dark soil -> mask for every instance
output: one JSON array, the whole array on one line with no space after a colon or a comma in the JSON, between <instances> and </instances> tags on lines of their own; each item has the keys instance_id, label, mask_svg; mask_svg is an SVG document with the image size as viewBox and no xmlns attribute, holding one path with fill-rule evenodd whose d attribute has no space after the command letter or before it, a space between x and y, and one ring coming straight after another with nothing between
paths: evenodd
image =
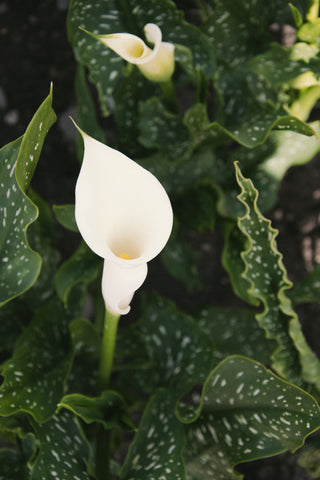
<instances>
[{"instance_id":1,"label":"dark soil","mask_svg":"<svg viewBox=\"0 0 320 480\"><path fill-rule=\"evenodd\" d=\"M75 152L75 133L68 117L75 109L73 87L75 68L73 53L67 39L66 28L67 0L1 0L0 5L0 40L1 50L0 73L0 144L4 145L22 134L37 108L48 94L51 81L54 86L54 106L58 119L46 140L44 150L33 181L34 188L51 204L74 203L74 185L79 168ZM279 249L284 255L284 261L290 279L295 282L304 278L320 260L320 157L303 166L292 168L283 180L277 205L269 214L274 226L279 229L278 243ZM205 294L207 303L228 305L230 298L230 289L228 279L220 264L221 240L216 234L204 236L199 245L200 250L207 256L199 275L206 284ZM311 476L296 463L296 456L286 453L271 459L262 460L238 467L245 475L245 480L311 480ZM320 357L320 309L318 305L307 305L298 309L305 334L312 348ZM159 263L155 262L149 272L153 275L147 282L156 284L166 279L166 275L158 271ZM68 255L68 243L60 232L58 240L65 248ZM173 288L184 292L181 285L175 283ZM167 291L163 281L160 290ZM208 263L209 256L213 259Z\"/></svg>"}]
</instances>

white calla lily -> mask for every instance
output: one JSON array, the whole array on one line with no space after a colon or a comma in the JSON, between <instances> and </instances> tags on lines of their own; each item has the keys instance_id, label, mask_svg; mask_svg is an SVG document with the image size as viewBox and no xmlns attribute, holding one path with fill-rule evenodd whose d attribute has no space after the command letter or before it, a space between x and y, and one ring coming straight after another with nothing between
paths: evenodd
<instances>
[{"instance_id":1,"label":"white calla lily","mask_svg":"<svg viewBox=\"0 0 320 480\"><path fill-rule=\"evenodd\" d=\"M102 291L107 309L114 314L122 315L129 312L131 300L135 291L143 284L147 274L147 262L154 258L163 249L171 233L173 218L171 203L162 185L152 174L121 153L101 143L80 130L84 141L84 158L76 186L75 211L76 222L83 239L95 253L104 258L104 267L102 281Z\"/></svg>"},{"instance_id":2,"label":"white calla lily","mask_svg":"<svg viewBox=\"0 0 320 480\"><path fill-rule=\"evenodd\" d=\"M174 45L166 42L162 42L162 33L159 27L155 24L149 23L144 28L144 32L147 40L154 45L153 49L149 48L142 39L134 35L126 33L119 33L108 35L95 35L95 37L102 41L107 46L129 63L135 64L145 76L150 80L160 82L165 82L170 79L174 71Z\"/></svg>"}]
</instances>

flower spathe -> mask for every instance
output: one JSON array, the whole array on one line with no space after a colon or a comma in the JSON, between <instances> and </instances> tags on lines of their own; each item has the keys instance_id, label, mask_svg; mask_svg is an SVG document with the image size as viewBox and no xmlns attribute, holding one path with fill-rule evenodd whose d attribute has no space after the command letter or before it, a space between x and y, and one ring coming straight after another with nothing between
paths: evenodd
<instances>
[{"instance_id":1,"label":"flower spathe","mask_svg":"<svg viewBox=\"0 0 320 480\"><path fill-rule=\"evenodd\" d=\"M95 37L100 40L108 47L129 63L136 64L145 77L152 81L161 82L165 82L170 79L174 71L174 45L166 42L162 42L162 33L159 27L154 24L150 23L144 26L144 31L147 41L154 45L153 49L149 48L142 39L135 35L124 33L117 33L109 35L99 35Z\"/></svg>"},{"instance_id":2,"label":"flower spathe","mask_svg":"<svg viewBox=\"0 0 320 480\"><path fill-rule=\"evenodd\" d=\"M143 284L147 274L147 262L154 258L163 248L167 242L172 229L173 215L170 200L162 185L152 174L121 153L101 143L80 130L84 143L84 158L76 186L75 197L75 216L80 233L87 244L93 251L104 259L104 266L102 280L102 292L107 309L114 314L122 315L129 312L131 300L135 291Z\"/></svg>"}]
</instances>

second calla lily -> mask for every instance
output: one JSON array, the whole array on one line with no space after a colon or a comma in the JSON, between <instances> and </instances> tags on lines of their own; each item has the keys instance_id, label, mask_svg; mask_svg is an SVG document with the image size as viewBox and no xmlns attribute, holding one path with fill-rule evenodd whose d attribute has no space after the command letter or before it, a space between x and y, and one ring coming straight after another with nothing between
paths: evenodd
<instances>
[{"instance_id":1,"label":"second calla lily","mask_svg":"<svg viewBox=\"0 0 320 480\"><path fill-rule=\"evenodd\" d=\"M134 35L126 33L117 33L109 35L94 35L94 37L99 39L108 47L128 62L136 65L147 79L158 82L165 82L170 79L174 71L174 45L166 42L162 42L162 33L159 27L154 24L150 23L144 26L144 31L147 41L154 45L153 49L149 48L142 39Z\"/></svg>"},{"instance_id":2,"label":"second calla lily","mask_svg":"<svg viewBox=\"0 0 320 480\"><path fill-rule=\"evenodd\" d=\"M172 229L173 215L170 200L160 182L149 172L121 153L101 143L80 130L84 143L84 158L76 186L75 213L77 225L84 240L95 253L104 258L104 267L102 281L102 291L107 309L114 314L122 315L129 312L131 300L135 291L141 286L147 276L147 262L154 258L163 248L167 242Z\"/></svg>"}]
</instances>

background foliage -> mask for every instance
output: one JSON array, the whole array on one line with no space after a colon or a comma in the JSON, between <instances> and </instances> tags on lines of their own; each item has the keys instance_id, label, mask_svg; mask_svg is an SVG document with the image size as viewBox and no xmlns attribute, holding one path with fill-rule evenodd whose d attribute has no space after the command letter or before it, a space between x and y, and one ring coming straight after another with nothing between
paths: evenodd
<instances>
[{"instance_id":1,"label":"background foliage","mask_svg":"<svg viewBox=\"0 0 320 480\"><path fill-rule=\"evenodd\" d=\"M315 2L253 1L209 1L185 7L170 1L71 1L67 22L68 35L77 63L75 82L79 124L86 132L120 150L154 173L169 192L175 212L175 230L161 257L165 279L176 278L185 297L194 292L201 297L203 286L197 275L198 253L193 246L200 237L215 230L223 239L222 263L235 293L232 306L222 307L209 302L185 312L178 308L174 290L169 290L169 298L147 291L137 297L132 317L124 320L118 336L112 390L98 391L97 380L103 309L100 290L101 261L82 243L67 257L54 240L58 222L65 228L76 232L72 205L64 205L59 197L49 205L29 187L45 138L55 120L51 90L22 136L0 150L0 261L0 343L2 383L0 389L0 479L81 479L115 477L130 479L231 479L240 476L235 465L302 447L305 437L319 428L319 361L303 336L295 306L303 302L319 302L319 272L317 268L302 282L292 286L276 241L277 233L265 214L276 202L279 185L289 167L309 162L319 150L319 121L309 121L319 99L319 3ZM160 26L164 40L175 44L176 67L173 82L175 97L169 96L163 86L147 81L140 73L79 28L102 34L126 31L143 37L143 26L150 21ZM301 452L301 463L317 474L318 439L314 436ZM274 30L290 26L295 35L289 44L277 41ZM112 461L102 465L99 448L105 448L106 433Z\"/></svg>"}]
</instances>

